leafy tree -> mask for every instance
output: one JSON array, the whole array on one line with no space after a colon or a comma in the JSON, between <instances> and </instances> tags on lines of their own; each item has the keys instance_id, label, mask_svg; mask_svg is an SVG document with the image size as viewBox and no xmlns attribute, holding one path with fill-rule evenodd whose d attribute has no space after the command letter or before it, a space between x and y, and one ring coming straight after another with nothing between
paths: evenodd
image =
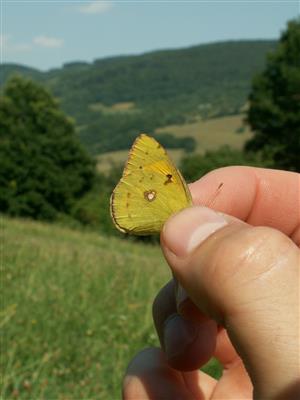
<instances>
[{"instance_id":1,"label":"leafy tree","mask_svg":"<svg viewBox=\"0 0 300 400\"><path fill-rule=\"evenodd\" d=\"M164 132L162 133L156 134L152 134L152 136L156 138L163 147L171 149L181 148L185 150L187 152L191 152L195 150L196 146L196 142L194 138L189 136L181 137L177 137L172 134L173 133Z\"/></svg>"},{"instance_id":2,"label":"leafy tree","mask_svg":"<svg viewBox=\"0 0 300 400\"><path fill-rule=\"evenodd\" d=\"M94 165L89 156L79 143L74 133L74 126L72 122L59 108L57 103L45 89L30 80L14 76L7 84L0 99L0 183L1 187L0 202L0 210L6 213L43 219L53 219L59 213L68 213L75 199L79 197L91 187L94 177Z\"/></svg>"},{"instance_id":3,"label":"leafy tree","mask_svg":"<svg viewBox=\"0 0 300 400\"><path fill-rule=\"evenodd\" d=\"M108 176L98 173L93 186L91 190L89 191L75 203L72 212L73 217L83 225L87 225L92 228L99 230L106 234L115 235L120 236L112 221L109 207L111 194L114 188L121 176L123 168L123 164L119 166L112 166Z\"/></svg>"},{"instance_id":4,"label":"leafy tree","mask_svg":"<svg viewBox=\"0 0 300 400\"><path fill-rule=\"evenodd\" d=\"M214 151L208 151L203 155L197 154L184 157L181 162L180 169L183 175L188 182L193 182L212 170L223 167L233 165L243 165L264 166L268 166L266 159L263 162L258 155L253 153L249 153L247 154L239 150L233 149L228 146L224 146Z\"/></svg>"},{"instance_id":5,"label":"leafy tree","mask_svg":"<svg viewBox=\"0 0 300 400\"><path fill-rule=\"evenodd\" d=\"M268 56L266 69L255 77L250 97L250 107L248 113L247 119L255 134L253 138L246 145L246 150L262 150L263 154L273 159L275 167L297 171L300 171L300 18L289 22L287 29L282 35L278 45L275 51Z\"/></svg>"}]
</instances>

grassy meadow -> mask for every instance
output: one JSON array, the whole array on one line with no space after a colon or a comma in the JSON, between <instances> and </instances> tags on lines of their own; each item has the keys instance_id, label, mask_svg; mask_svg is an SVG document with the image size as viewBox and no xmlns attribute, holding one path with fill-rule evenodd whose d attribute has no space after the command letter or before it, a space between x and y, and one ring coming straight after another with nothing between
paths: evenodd
<instances>
[{"instance_id":1,"label":"grassy meadow","mask_svg":"<svg viewBox=\"0 0 300 400\"><path fill-rule=\"evenodd\" d=\"M238 115L226 116L197 121L181 125L173 125L158 129L156 132L159 133L169 132L178 137L190 136L194 138L197 144L195 152L199 153L203 153L208 150L215 150L224 145L228 145L233 148L238 149L242 149L244 143L252 136L249 127L245 126L243 121L244 115L239 113Z\"/></svg>"},{"instance_id":2,"label":"grassy meadow","mask_svg":"<svg viewBox=\"0 0 300 400\"><path fill-rule=\"evenodd\" d=\"M1 326L2 330L1 385L1 399L120 399L121 380L127 364L131 357L142 348L158 344L151 318L152 300L159 289L171 276L158 246L142 244L116 238L110 238L88 231L76 231L53 224L47 224L24 220L1 217L1 258ZM208 368L214 376L220 372L213 362Z\"/></svg>"},{"instance_id":3,"label":"grassy meadow","mask_svg":"<svg viewBox=\"0 0 300 400\"><path fill-rule=\"evenodd\" d=\"M194 138L196 142L196 146L195 153L203 154L206 151L215 150L224 145L228 145L235 149L241 149L245 143L252 135L249 127L243 124L244 114L227 116L197 121L181 125L172 125L157 129L155 133L170 133L177 137L183 137L190 136ZM110 169L112 165L124 163L128 156L128 150L121 150L104 153L97 156L97 170L103 173L107 173ZM183 155L185 154L183 149L169 149L168 152L177 166L178 166Z\"/></svg>"},{"instance_id":4,"label":"grassy meadow","mask_svg":"<svg viewBox=\"0 0 300 400\"><path fill-rule=\"evenodd\" d=\"M103 103L93 103L89 105L89 109L93 111L108 114L122 113L126 113L139 112L134 102L118 102L120 103L115 103L111 106L104 105Z\"/></svg>"}]
</instances>

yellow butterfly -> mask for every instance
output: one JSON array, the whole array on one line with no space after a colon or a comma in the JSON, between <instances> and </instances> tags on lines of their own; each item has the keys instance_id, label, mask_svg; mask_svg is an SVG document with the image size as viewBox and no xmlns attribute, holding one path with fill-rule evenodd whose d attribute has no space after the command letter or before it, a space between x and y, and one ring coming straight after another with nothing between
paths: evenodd
<instances>
[{"instance_id":1,"label":"yellow butterfly","mask_svg":"<svg viewBox=\"0 0 300 400\"><path fill-rule=\"evenodd\" d=\"M192 200L190 192L183 178L170 159L165 150L155 139L145 134L141 134L136 139L129 153L129 156L121 179L115 188L111 196L110 205L111 214L114 224L120 231L137 235L146 235L159 233L163 225L170 216L184 208L192 205Z\"/></svg>"}]
</instances>

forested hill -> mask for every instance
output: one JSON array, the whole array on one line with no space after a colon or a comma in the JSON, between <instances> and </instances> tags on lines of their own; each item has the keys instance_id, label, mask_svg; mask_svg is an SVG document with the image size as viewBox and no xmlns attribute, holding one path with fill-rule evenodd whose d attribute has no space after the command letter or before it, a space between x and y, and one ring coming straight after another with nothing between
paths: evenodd
<instances>
[{"instance_id":1,"label":"forested hill","mask_svg":"<svg viewBox=\"0 0 300 400\"><path fill-rule=\"evenodd\" d=\"M151 132L159 126L184 122L200 115L207 117L237 113L245 103L249 90L252 76L264 67L266 54L274 48L276 41L233 41L202 45L183 49L158 51L136 56L122 56L96 60L92 63L76 62L65 64L62 68L54 69L44 72L18 65L5 64L0 67L1 85L11 75L16 72L30 77L46 85L55 96L59 98L65 111L76 119L80 139L91 149L97 153L127 147L136 133L142 130Z\"/></svg>"}]
</instances>

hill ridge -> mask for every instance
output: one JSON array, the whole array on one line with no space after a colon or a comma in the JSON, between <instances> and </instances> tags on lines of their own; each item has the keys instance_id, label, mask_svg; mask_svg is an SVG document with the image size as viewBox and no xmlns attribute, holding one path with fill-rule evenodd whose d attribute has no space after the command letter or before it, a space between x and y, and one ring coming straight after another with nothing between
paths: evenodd
<instances>
[{"instance_id":1,"label":"hill ridge","mask_svg":"<svg viewBox=\"0 0 300 400\"><path fill-rule=\"evenodd\" d=\"M155 49L136 53L120 54L105 56L99 58L95 58L91 61L86 60L82 59L66 61L59 66L52 67L48 69L44 70L29 65L25 63L11 62L5 62L0 65L0 71L3 67L6 68L13 68L18 67L46 74L52 71L56 71L73 64L83 65L90 66L99 61L115 61L119 59L126 58L133 58L148 55L153 55L161 53L191 50L202 47L218 45L221 45L229 43L253 43L268 42L272 44L277 42L277 40L272 38L266 39L258 38L256 39L233 39L223 40L212 42L208 42L196 44L185 46L173 47L167 47L160 49Z\"/></svg>"},{"instance_id":2,"label":"hill ridge","mask_svg":"<svg viewBox=\"0 0 300 400\"><path fill-rule=\"evenodd\" d=\"M100 153L128 148L134 137L142 130L153 134L157 128L190 122L198 118L207 118L239 113L246 102L253 75L264 67L266 54L275 47L276 41L243 39L195 45L178 49L157 50L139 55L126 55L97 59L90 63L79 61L70 62L59 68L43 72L22 66L15 65L11 68L5 64L0 67L2 83L11 75L14 70L39 82L48 87L54 96L58 98L64 111L74 118L77 124L79 137L84 145L93 153ZM183 147L181 143L177 143L169 135L162 144ZM110 107L122 103L131 103L130 110L120 109Z\"/></svg>"}]
</instances>

